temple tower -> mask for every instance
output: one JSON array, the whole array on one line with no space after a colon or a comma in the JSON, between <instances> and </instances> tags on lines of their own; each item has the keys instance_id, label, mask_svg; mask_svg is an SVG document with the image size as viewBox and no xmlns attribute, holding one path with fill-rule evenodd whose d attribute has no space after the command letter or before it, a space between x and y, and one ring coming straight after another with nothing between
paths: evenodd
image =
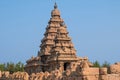
<instances>
[{"instance_id":1,"label":"temple tower","mask_svg":"<svg viewBox=\"0 0 120 80\"><path fill-rule=\"evenodd\" d=\"M46 28L46 32L44 33L44 37L41 41L40 50L38 53L37 57L33 57L25 62L27 62L27 63L25 67L25 69L28 73L32 73L32 72L36 73L41 71L45 72L43 71L49 71L49 72L54 70L57 69L62 69L63 71L67 69L67 65L68 67L71 63L72 62L76 62L78 61L78 57L76 55L76 51L70 37L68 35L67 27L64 22L60 15L60 11L59 11L56 3L55 2L54 8L51 13L51 17Z\"/></svg>"},{"instance_id":2,"label":"temple tower","mask_svg":"<svg viewBox=\"0 0 120 80\"><path fill-rule=\"evenodd\" d=\"M41 42L40 49L40 53L39 51L38 56L42 57L41 58L41 62L42 61L44 65L42 65L43 71L47 71L46 70L48 71L48 69L50 70L54 70L55 68L59 68L60 64L64 66L64 71L68 65L72 62L73 62L77 61L76 52L76 51L71 41L71 39L68 35L68 32L66 28L67 28L63 20L60 15L60 12L57 7L57 5L55 2L54 9L53 11L52 9L51 16L51 17L48 23L48 25L46 29L46 31L44 35L44 37ZM53 66L53 65L57 65L58 66Z\"/></svg>"},{"instance_id":3,"label":"temple tower","mask_svg":"<svg viewBox=\"0 0 120 80\"><path fill-rule=\"evenodd\" d=\"M57 32L57 30L60 26L61 23L63 23L63 20L61 19L59 9L58 11L57 6L55 2L54 9L53 11L52 9L51 16L51 17L48 23L48 25L46 29L46 31L44 35L44 37L41 41L40 50L38 53L38 56L40 56L42 60L43 63L46 63L46 59L51 55L50 51L52 47L53 47L55 43L54 40L56 36Z\"/></svg>"}]
</instances>

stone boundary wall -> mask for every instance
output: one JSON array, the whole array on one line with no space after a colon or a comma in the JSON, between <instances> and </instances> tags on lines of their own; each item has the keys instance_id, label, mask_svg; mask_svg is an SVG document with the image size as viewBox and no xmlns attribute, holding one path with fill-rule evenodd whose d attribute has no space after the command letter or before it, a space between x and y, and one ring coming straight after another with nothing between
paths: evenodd
<instances>
[{"instance_id":1,"label":"stone boundary wall","mask_svg":"<svg viewBox=\"0 0 120 80\"><path fill-rule=\"evenodd\" d=\"M120 74L108 74L107 76L107 80L120 80Z\"/></svg>"},{"instance_id":2,"label":"stone boundary wall","mask_svg":"<svg viewBox=\"0 0 120 80\"><path fill-rule=\"evenodd\" d=\"M34 73L30 75L29 75L25 72L18 72L11 74L8 73L10 72L1 72L1 75L0 80L120 80L120 74L112 74L98 75L99 74L95 75L97 74L92 75L94 74L90 75L91 74L87 75L75 76L76 75L72 76L67 76L59 74L58 70L54 71L56 72L50 73L46 72L44 73L42 72L34 74L36 73Z\"/></svg>"},{"instance_id":3,"label":"stone boundary wall","mask_svg":"<svg viewBox=\"0 0 120 80\"><path fill-rule=\"evenodd\" d=\"M46 71L46 72L33 73L30 75L29 76L27 72L16 72L12 74L11 74L7 71L1 72L0 70L0 80L120 80L120 63L116 63L110 66L110 71L109 75L107 72L108 72L107 68L98 68L90 67L87 65L88 64L84 62L84 65L80 66L79 64L76 68L72 69L72 67L68 68L66 71L62 72L60 71L62 70L57 69L51 72L50 73Z\"/></svg>"}]
</instances>

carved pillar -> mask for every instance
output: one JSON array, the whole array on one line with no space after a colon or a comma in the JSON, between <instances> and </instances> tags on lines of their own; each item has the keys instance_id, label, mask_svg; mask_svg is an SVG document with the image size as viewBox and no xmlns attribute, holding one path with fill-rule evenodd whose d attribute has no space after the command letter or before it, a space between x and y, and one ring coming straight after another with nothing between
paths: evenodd
<instances>
[{"instance_id":1,"label":"carved pillar","mask_svg":"<svg viewBox=\"0 0 120 80\"><path fill-rule=\"evenodd\" d=\"M59 70L61 74L64 70L64 62L60 62L59 66Z\"/></svg>"}]
</instances>

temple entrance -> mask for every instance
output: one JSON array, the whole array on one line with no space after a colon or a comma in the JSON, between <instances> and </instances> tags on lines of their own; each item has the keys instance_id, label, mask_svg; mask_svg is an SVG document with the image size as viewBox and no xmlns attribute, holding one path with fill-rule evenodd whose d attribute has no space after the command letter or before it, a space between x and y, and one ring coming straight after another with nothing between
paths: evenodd
<instances>
[{"instance_id":1,"label":"temple entrance","mask_svg":"<svg viewBox=\"0 0 120 80\"><path fill-rule=\"evenodd\" d=\"M66 62L65 64L64 62L64 72L66 70L70 63Z\"/></svg>"}]
</instances>

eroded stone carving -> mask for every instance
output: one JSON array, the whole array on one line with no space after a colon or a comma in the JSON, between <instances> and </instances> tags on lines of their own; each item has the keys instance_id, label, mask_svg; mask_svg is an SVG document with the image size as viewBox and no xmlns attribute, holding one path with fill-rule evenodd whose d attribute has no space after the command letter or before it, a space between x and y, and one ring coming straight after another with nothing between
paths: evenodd
<instances>
[{"instance_id":1,"label":"eroded stone carving","mask_svg":"<svg viewBox=\"0 0 120 80\"><path fill-rule=\"evenodd\" d=\"M116 74L120 74L120 62L119 62L117 63L116 63L110 66L110 72Z\"/></svg>"}]
</instances>

